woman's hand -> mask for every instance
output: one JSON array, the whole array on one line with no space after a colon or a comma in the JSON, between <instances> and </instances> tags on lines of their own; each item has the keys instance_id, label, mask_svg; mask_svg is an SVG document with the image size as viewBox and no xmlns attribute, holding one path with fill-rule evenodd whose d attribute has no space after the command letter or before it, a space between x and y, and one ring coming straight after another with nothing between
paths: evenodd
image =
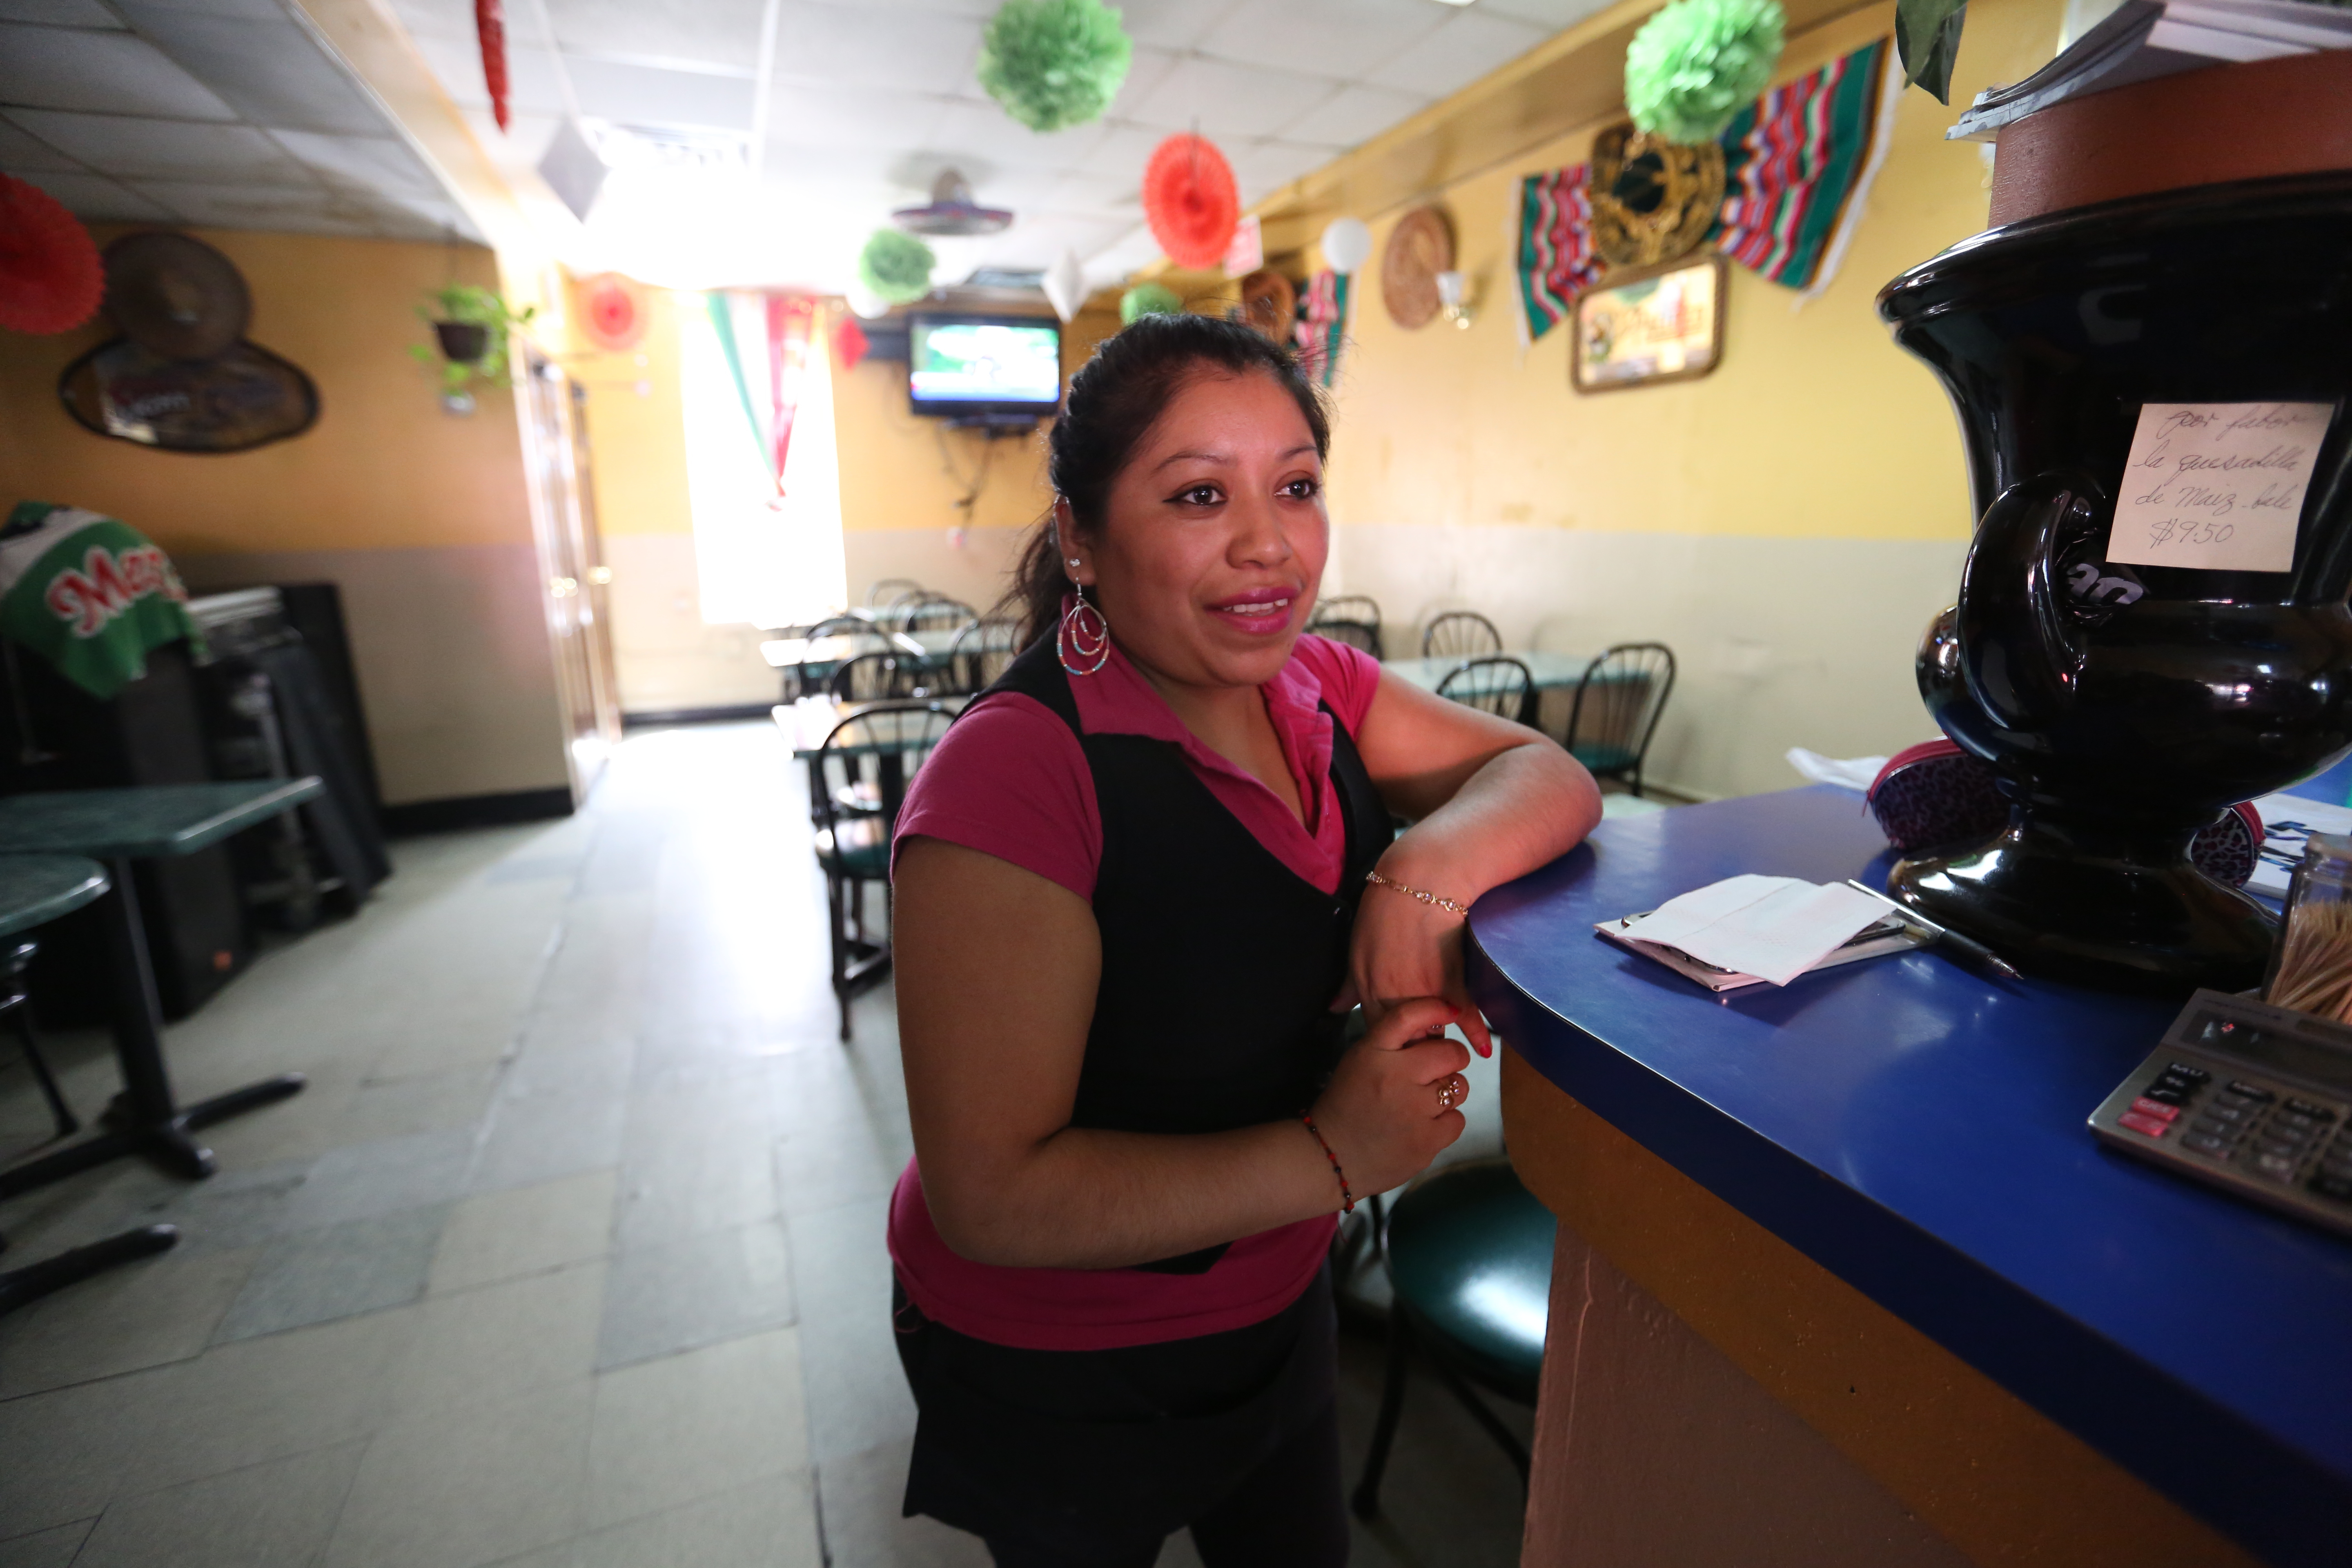
<instances>
[{"instance_id":1,"label":"woman's hand","mask_svg":"<svg viewBox=\"0 0 2352 1568\"><path fill-rule=\"evenodd\" d=\"M1453 1005L1425 995L1391 1006L1344 1057L1312 1111L1317 1128L1346 1172L1349 1187L1360 1197L1390 1190L1420 1173L1435 1155L1460 1137L1465 1122L1459 1110L1468 1085L1457 1076L1470 1058L1461 1043L1444 1037L1444 1026L1456 1020Z\"/></svg>"},{"instance_id":2,"label":"woman's hand","mask_svg":"<svg viewBox=\"0 0 2352 1568\"><path fill-rule=\"evenodd\" d=\"M1454 1019L1481 1057L1492 1056L1492 1043L1486 1023L1468 997L1463 976L1462 950L1465 917L1377 884L1365 886L1358 908L1351 944L1349 976L1352 999L1363 1005L1368 1019L1377 1023L1404 998L1436 997L1454 1008ZM1391 880L1453 898L1446 889L1413 880L1392 855L1383 859L1380 873Z\"/></svg>"}]
</instances>

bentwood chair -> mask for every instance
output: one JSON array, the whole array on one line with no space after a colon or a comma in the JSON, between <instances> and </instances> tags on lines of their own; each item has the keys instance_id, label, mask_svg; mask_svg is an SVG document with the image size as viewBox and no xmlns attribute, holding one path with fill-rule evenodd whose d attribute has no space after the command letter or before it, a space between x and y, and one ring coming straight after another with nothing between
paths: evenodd
<instances>
[{"instance_id":1,"label":"bentwood chair","mask_svg":"<svg viewBox=\"0 0 2352 1568\"><path fill-rule=\"evenodd\" d=\"M812 771L817 822L814 850L826 883L832 985L839 1007L841 1040L851 1039L850 1003L855 995L887 973L891 961L889 875L891 845L907 784L936 744L955 715L936 701L894 701L877 705L845 717L825 737ZM882 891L883 917L878 926L868 918L869 893L877 884ZM851 810L843 803L861 798L876 803L871 810Z\"/></svg>"},{"instance_id":2,"label":"bentwood chair","mask_svg":"<svg viewBox=\"0 0 2352 1568\"><path fill-rule=\"evenodd\" d=\"M902 608L897 629L905 633L931 632L951 632L978 618L977 612L969 605L944 595L928 596Z\"/></svg>"},{"instance_id":3,"label":"bentwood chair","mask_svg":"<svg viewBox=\"0 0 2352 1568\"><path fill-rule=\"evenodd\" d=\"M1020 652L1019 624L1010 620L976 620L961 626L942 661L940 691L956 695L975 695L994 682Z\"/></svg>"},{"instance_id":4,"label":"bentwood chair","mask_svg":"<svg viewBox=\"0 0 2352 1568\"><path fill-rule=\"evenodd\" d=\"M1402 1412L1409 1365L1418 1355L1504 1451L1526 1485L1530 1463L1526 1447L1481 1397L1478 1389L1532 1408L1538 1400L1557 1221L1518 1182L1507 1158L1458 1163L1422 1179L1395 1202L1385 1226L1385 1254L1393 1291L1389 1321L1389 1360L1382 1398L1365 1467L1351 1500L1357 1516L1368 1520L1378 1512L1380 1484Z\"/></svg>"},{"instance_id":5,"label":"bentwood chair","mask_svg":"<svg viewBox=\"0 0 2352 1568\"><path fill-rule=\"evenodd\" d=\"M1534 681L1526 665L1515 657L1498 656L1471 658L1448 673L1438 685L1437 695L1520 723L1532 723L1537 695Z\"/></svg>"},{"instance_id":6,"label":"bentwood chair","mask_svg":"<svg viewBox=\"0 0 2352 1568\"><path fill-rule=\"evenodd\" d=\"M1424 629L1422 641L1422 658L1475 658L1501 653L1503 645L1500 634L1490 620L1476 612L1457 611L1442 614L1432 620Z\"/></svg>"},{"instance_id":7,"label":"bentwood chair","mask_svg":"<svg viewBox=\"0 0 2352 1568\"><path fill-rule=\"evenodd\" d=\"M807 632L806 640L810 642L838 637L852 637L863 639L877 649L886 645L873 623L854 616L835 616L822 620ZM805 665L792 665L781 668L782 702L790 703L824 689L823 679L813 679Z\"/></svg>"},{"instance_id":8,"label":"bentwood chair","mask_svg":"<svg viewBox=\"0 0 2352 1568\"><path fill-rule=\"evenodd\" d=\"M26 941L0 945L0 1016L5 1016L17 1037L26 1061L50 1110L58 1136L63 1138L79 1130L80 1123L66 1101L49 1067L31 1016L26 971L37 952L37 942Z\"/></svg>"},{"instance_id":9,"label":"bentwood chair","mask_svg":"<svg viewBox=\"0 0 2352 1568\"><path fill-rule=\"evenodd\" d=\"M1657 642L1614 645L1591 661L1579 682L1562 742L1594 777L1623 779L1634 795L1641 796L1643 771L1647 752L1676 675L1675 658L1669 647Z\"/></svg>"},{"instance_id":10,"label":"bentwood chair","mask_svg":"<svg viewBox=\"0 0 2352 1568\"><path fill-rule=\"evenodd\" d=\"M843 615L827 617L812 627L807 635L809 641L837 636L878 637L873 622L860 616Z\"/></svg>"},{"instance_id":11,"label":"bentwood chair","mask_svg":"<svg viewBox=\"0 0 2352 1568\"><path fill-rule=\"evenodd\" d=\"M1376 601L1367 595L1342 595L1320 601L1307 629L1320 636L1356 647L1378 660L1385 657L1381 629L1381 613Z\"/></svg>"},{"instance_id":12,"label":"bentwood chair","mask_svg":"<svg viewBox=\"0 0 2352 1568\"><path fill-rule=\"evenodd\" d=\"M919 593L923 591L920 584L913 580L901 578L884 578L877 581L870 585L865 599L865 606L870 610L879 608L909 592Z\"/></svg>"},{"instance_id":13,"label":"bentwood chair","mask_svg":"<svg viewBox=\"0 0 2352 1568\"><path fill-rule=\"evenodd\" d=\"M921 671L916 660L895 653L875 652L857 655L836 668L828 684L828 693L835 702L870 702L906 699L918 694Z\"/></svg>"}]
</instances>

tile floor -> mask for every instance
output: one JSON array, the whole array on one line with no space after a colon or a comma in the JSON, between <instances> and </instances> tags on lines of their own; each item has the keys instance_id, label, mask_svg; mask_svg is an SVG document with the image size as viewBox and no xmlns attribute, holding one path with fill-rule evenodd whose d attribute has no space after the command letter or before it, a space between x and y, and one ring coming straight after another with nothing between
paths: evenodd
<instances>
[{"instance_id":1,"label":"tile floor","mask_svg":"<svg viewBox=\"0 0 2352 1568\"><path fill-rule=\"evenodd\" d=\"M861 1000L854 1045L838 1044L800 776L767 725L639 731L624 743L586 812L562 822L402 842L397 874L359 917L277 946L167 1041L181 1091L191 1099L290 1067L310 1076L302 1095L211 1130L221 1173L194 1185L124 1163L0 1205L14 1262L159 1218L181 1226L181 1246L0 1320L0 1568L985 1568L975 1541L898 1510L914 1414L889 1344L884 1200L909 1150L889 989ZM1500 1455L1425 1377L1414 1384L1381 1521L1359 1531L1356 1563L1376 1568L1516 1563L1519 1489ZM1378 1342L1353 1331L1343 1340L1343 1407L1351 1468L1366 1444L1381 1365ZM0 1052L0 1157L16 1158L48 1135L44 1110L13 1052ZM80 1031L51 1038L70 1097L90 1113L116 1087L103 1037ZM1497 1142L1492 1067L1479 1067L1468 1152ZM1179 1536L1162 1563L1197 1563Z\"/></svg>"}]
</instances>

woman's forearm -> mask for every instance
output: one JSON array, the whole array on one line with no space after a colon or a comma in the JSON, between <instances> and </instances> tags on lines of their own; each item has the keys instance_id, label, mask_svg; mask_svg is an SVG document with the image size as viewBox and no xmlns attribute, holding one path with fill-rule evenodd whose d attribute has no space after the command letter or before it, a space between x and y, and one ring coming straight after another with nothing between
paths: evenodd
<instances>
[{"instance_id":1,"label":"woman's forearm","mask_svg":"<svg viewBox=\"0 0 2352 1568\"><path fill-rule=\"evenodd\" d=\"M1382 875L1467 905L1492 888L1548 864L1581 840L1600 817L1599 793L1588 772L1565 751L1548 741L1533 741L1492 756L1449 799L1401 836L1381 858Z\"/></svg>"}]
</instances>

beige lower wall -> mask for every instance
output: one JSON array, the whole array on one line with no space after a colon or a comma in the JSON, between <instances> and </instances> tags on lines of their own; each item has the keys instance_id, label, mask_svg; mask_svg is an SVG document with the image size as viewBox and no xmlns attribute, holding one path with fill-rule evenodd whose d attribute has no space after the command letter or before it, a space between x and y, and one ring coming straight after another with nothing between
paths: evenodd
<instances>
[{"instance_id":1,"label":"beige lower wall","mask_svg":"<svg viewBox=\"0 0 2352 1568\"><path fill-rule=\"evenodd\" d=\"M962 600L984 616L1007 586L1010 571L1029 529L1025 526L977 526L963 531L959 543L945 529L873 529L846 531L844 538L848 590L856 603L864 603L870 584L886 578L909 578L928 588Z\"/></svg>"},{"instance_id":2,"label":"beige lower wall","mask_svg":"<svg viewBox=\"0 0 2352 1568\"><path fill-rule=\"evenodd\" d=\"M371 739L387 805L567 786L564 724L541 596L539 566L530 543L458 547L180 554L173 559L193 591L200 594L262 584L331 581L340 587Z\"/></svg>"},{"instance_id":3,"label":"beige lower wall","mask_svg":"<svg viewBox=\"0 0 2352 1568\"><path fill-rule=\"evenodd\" d=\"M779 692L778 678L760 656L760 643L769 635L747 625L709 625L702 620L694 536L688 532L608 535L603 542L604 559L614 574L607 595L623 712L658 713L775 701Z\"/></svg>"},{"instance_id":4,"label":"beige lower wall","mask_svg":"<svg viewBox=\"0 0 2352 1568\"><path fill-rule=\"evenodd\" d=\"M1937 733L1914 684L1913 654L1928 619L1955 598L1966 542L1780 538L1580 531L1511 525L1355 524L1338 528L1324 594L1369 594L1381 604L1391 655L1417 652L1420 627L1440 609L1474 608L1496 622L1507 647L1595 653L1615 641L1661 640L1676 653L1678 676L1650 757L1649 779L1703 799L1790 787L1801 782L1783 759L1791 745L1838 757L1885 753Z\"/></svg>"}]
</instances>

